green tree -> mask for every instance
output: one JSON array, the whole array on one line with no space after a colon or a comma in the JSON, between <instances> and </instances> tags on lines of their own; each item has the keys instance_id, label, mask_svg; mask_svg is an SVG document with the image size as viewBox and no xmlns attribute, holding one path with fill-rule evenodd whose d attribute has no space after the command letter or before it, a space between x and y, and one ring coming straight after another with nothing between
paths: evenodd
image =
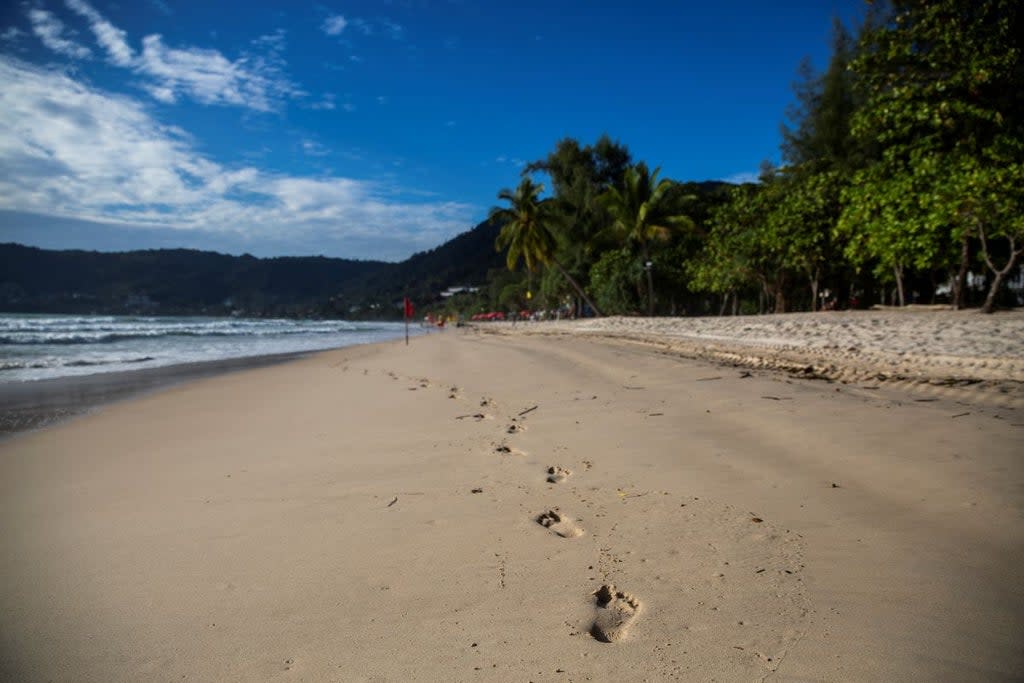
<instances>
[{"instance_id":1,"label":"green tree","mask_svg":"<svg viewBox=\"0 0 1024 683\"><path fill-rule=\"evenodd\" d=\"M490 218L503 224L496 240L496 249L506 251L506 262L509 270L515 270L519 260L523 260L530 275L541 265L553 265L598 316L602 315L576 280L562 266L555 254L556 240L552 230L554 219L552 202L540 200L540 196L544 189L543 184L536 184L529 177L523 178L515 190L503 189L498 194L498 198L509 203L508 207L495 207L490 214Z\"/></svg>"},{"instance_id":2,"label":"green tree","mask_svg":"<svg viewBox=\"0 0 1024 683\"><path fill-rule=\"evenodd\" d=\"M1020 140L1024 139L1024 71L1021 67L1023 26L1020 0L893 0L890 19L863 31L856 58L851 63L863 101L853 117L852 133L860 144L878 146L881 157L857 173L843 197L847 207L840 221L840 232L850 237L849 255L855 259L873 258L892 273L901 288L903 267L942 266L953 272L960 261L955 283L958 302L962 295L971 238L980 238L984 259L989 262L991 237L1015 243L1019 238L1000 203L984 196L986 190L1000 191L993 183L1014 178L1021 160ZM987 206L995 210L987 216L963 208Z\"/></svg>"},{"instance_id":3,"label":"green tree","mask_svg":"<svg viewBox=\"0 0 1024 683\"><path fill-rule=\"evenodd\" d=\"M802 203L787 197L793 190L792 181L783 174L769 169L762 176L761 183L742 186L734 189L728 202L713 213L710 231L703 255L691 268L692 286L696 289L734 296L740 290L753 286L761 290L759 310L764 311L766 302L777 313L785 312L788 306L787 291L795 270L804 264L810 270L816 262L814 232L806 227L815 224L810 219L816 205L812 198Z\"/></svg>"},{"instance_id":4,"label":"green tree","mask_svg":"<svg viewBox=\"0 0 1024 683\"><path fill-rule=\"evenodd\" d=\"M834 260L833 232L840 213L840 194L845 180L837 170L822 170L812 173L803 173L798 166L788 178L777 180L782 191L775 194L777 200L765 217L764 228L759 232L761 248L779 255L779 267L793 270L805 277L809 285L812 311L817 309L819 288L826 269Z\"/></svg>"},{"instance_id":5,"label":"green tree","mask_svg":"<svg viewBox=\"0 0 1024 683\"><path fill-rule=\"evenodd\" d=\"M810 287L812 311L817 309L819 287L823 278L843 270L835 228L841 214L841 193L854 170L864 164L873 150L857 144L850 135L852 117L857 105L853 72L848 68L854 55L854 39L837 18L833 25L832 52L827 70L821 75L814 73L808 61L801 66L801 80L793 85L796 103L786 114L791 124L782 126L782 152L786 165L778 177L787 186L769 216L762 238L770 242L772 249L784 251L782 265L805 277Z\"/></svg>"},{"instance_id":6,"label":"green tree","mask_svg":"<svg viewBox=\"0 0 1024 683\"><path fill-rule=\"evenodd\" d=\"M862 162L865 151L850 135L851 118L856 108L853 73L849 67L854 55L855 42L840 20L836 19L833 25L832 52L828 67L823 74L815 73L809 61L804 61L799 70L801 80L792 85L797 102L786 111L790 124L782 126L782 152L785 163L791 167L803 167L809 170L848 170Z\"/></svg>"},{"instance_id":7,"label":"green tree","mask_svg":"<svg viewBox=\"0 0 1024 683\"><path fill-rule=\"evenodd\" d=\"M603 134L594 144L583 145L577 140L569 137L560 140L545 158L528 164L523 171L524 175L539 172L549 175L552 184L554 204L552 230L556 238L556 254L564 269L582 284L585 289L590 269L604 250L616 246L603 239L609 220L597 199L607 188L621 182L623 174L631 161L629 150L625 146Z\"/></svg>"},{"instance_id":8,"label":"green tree","mask_svg":"<svg viewBox=\"0 0 1024 683\"><path fill-rule=\"evenodd\" d=\"M638 295L636 285L639 274L639 265L630 250L623 248L605 250L600 258L590 269L590 279L595 298L606 312L613 315L625 315L635 313L639 310L640 299Z\"/></svg>"},{"instance_id":9,"label":"green tree","mask_svg":"<svg viewBox=\"0 0 1024 683\"><path fill-rule=\"evenodd\" d=\"M646 275L647 315L654 315L654 288L650 265L651 261L650 246L652 242L667 241L673 231L683 227L693 227L693 221L679 211L676 204L669 201L668 193L673 184L669 179L657 179L660 168L651 173L645 163L641 162L625 170L621 189L612 185L602 196L601 203L608 212L611 219L611 229L623 242L635 246L639 252Z\"/></svg>"}]
</instances>

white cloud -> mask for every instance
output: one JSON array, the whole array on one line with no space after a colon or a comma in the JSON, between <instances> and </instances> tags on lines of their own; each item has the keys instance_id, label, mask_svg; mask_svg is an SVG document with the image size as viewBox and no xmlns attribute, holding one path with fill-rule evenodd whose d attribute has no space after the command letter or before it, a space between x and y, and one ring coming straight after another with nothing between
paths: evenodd
<instances>
[{"instance_id":1,"label":"white cloud","mask_svg":"<svg viewBox=\"0 0 1024 683\"><path fill-rule=\"evenodd\" d=\"M720 179L725 182L736 184L755 183L759 182L759 173L755 172L739 172Z\"/></svg>"},{"instance_id":2,"label":"white cloud","mask_svg":"<svg viewBox=\"0 0 1024 683\"><path fill-rule=\"evenodd\" d=\"M326 110L328 111L336 109L336 96L330 93L326 93L322 97L320 101L310 104L308 108L315 110Z\"/></svg>"},{"instance_id":3,"label":"white cloud","mask_svg":"<svg viewBox=\"0 0 1024 683\"><path fill-rule=\"evenodd\" d=\"M404 27L392 21L386 19L381 21L384 31L393 39L399 41L405 40L405 31Z\"/></svg>"},{"instance_id":4,"label":"white cloud","mask_svg":"<svg viewBox=\"0 0 1024 683\"><path fill-rule=\"evenodd\" d=\"M92 53L90 49L74 41L64 37L64 24L50 12L36 8L28 10L28 17L34 33L46 47L60 54L76 59L83 59L91 57Z\"/></svg>"},{"instance_id":5,"label":"white cloud","mask_svg":"<svg viewBox=\"0 0 1024 683\"><path fill-rule=\"evenodd\" d=\"M126 32L114 26L89 4L83 0L64 0L67 7L82 16L88 21L97 41L107 52L109 60L118 66L127 67L132 65L134 54L126 39Z\"/></svg>"},{"instance_id":6,"label":"white cloud","mask_svg":"<svg viewBox=\"0 0 1024 683\"><path fill-rule=\"evenodd\" d=\"M167 104L173 104L177 102L177 97L173 89L164 86L148 85L143 87L153 98Z\"/></svg>"},{"instance_id":7,"label":"white cloud","mask_svg":"<svg viewBox=\"0 0 1024 683\"><path fill-rule=\"evenodd\" d=\"M341 34L349 22L341 15L327 16L320 28L328 35L335 36Z\"/></svg>"},{"instance_id":8,"label":"white cloud","mask_svg":"<svg viewBox=\"0 0 1024 683\"><path fill-rule=\"evenodd\" d=\"M309 156L326 156L330 154L330 150L325 147L321 144L313 140L306 139L301 142L303 152Z\"/></svg>"},{"instance_id":9,"label":"white cloud","mask_svg":"<svg viewBox=\"0 0 1024 683\"><path fill-rule=\"evenodd\" d=\"M104 48L110 63L131 70L143 79L141 86L156 99L165 103L173 103L184 96L204 104L241 106L261 111L275 110L284 98L304 94L283 75L284 62L280 55L284 48L285 35L283 30L261 36L252 42L261 54L244 54L238 59L230 60L217 50L192 47L170 47L164 44L162 36L156 33L142 38L142 51L138 53L128 44L126 32L113 25L85 0L65 0L66 5L73 11L86 19L100 46Z\"/></svg>"},{"instance_id":10,"label":"white cloud","mask_svg":"<svg viewBox=\"0 0 1024 683\"><path fill-rule=\"evenodd\" d=\"M336 177L297 177L250 167L228 168L199 154L186 132L158 123L140 102L100 91L76 81L65 73L32 66L8 56L0 57L0 153L0 209L40 215L80 219L116 226L170 229L237 236L241 239L309 244L321 241L339 246L359 244L363 252L348 255L368 257L385 253L397 256L437 245L446 238L468 227L473 208L461 203L414 201L410 192L357 179Z\"/></svg>"},{"instance_id":11,"label":"white cloud","mask_svg":"<svg viewBox=\"0 0 1024 683\"><path fill-rule=\"evenodd\" d=\"M495 162L499 164L508 164L514 166L520 167L525 166L526 162L523 160L516 157L509 157L505 155L500 155L495 158Z\"/></svg>"},{"instance_id":12,"label":"white cloud","mask_svg":"<svg viewBox=\"0 0 1024 683\"><path fill-rule=\"evenodd\" d=\"M23 36L25 32L14 26L10 26L0 33L0 40L7 42L14 42Z\"/></svg>"},{"instance_id":13,"label":"white cloud","mask_svg":"<svg viewBox=\"0 0 1024 683\"><path fill-rule=\"evenodd\" d=\"M276 80L260 60L246 59L230 61L217 51L195 48L178 49L166 47L160 35L153 34L143 38L143 49L136 63L136 70L155 80L160 91L174 95L185 94L197 101L206 104L225 104L243 106L262 111L272 110L281 98L295 91L288 82Z\"/></svg>"}]
</instances>

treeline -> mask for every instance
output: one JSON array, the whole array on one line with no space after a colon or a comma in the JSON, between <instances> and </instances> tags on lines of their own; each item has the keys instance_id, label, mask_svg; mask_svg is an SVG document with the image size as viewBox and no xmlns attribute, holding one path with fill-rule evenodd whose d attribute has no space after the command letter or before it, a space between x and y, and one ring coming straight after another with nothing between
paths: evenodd
<instances>
[{"instance_id":1,"label":"treeline","mask_svg":"<svg viewBox=\"0 0 1024 683\"><path fill-rule=\"evenodd\" d=\"M502 190L491 218L503 224L497 243L512 272L492 271L482 292L449 304L464 311L574 308L600 314L698 314L809 310L837 306L946 301L956 308L980 304L983 310L1020 303L1005 285L1019 272L1024 243L1024 71L1021 42L1024 31L1019 0L895 0L889 4L873 3L855 36L836 20L830 63L820 74L804 64L782 132L782 167L762 166L759 182L736 186L682 183L660 178L645 162L633 160L626 146L605 136L590 146L564 138L547 157L526 166L518 188ZM551 197L540 198L546 187L533 179L540 173L551 180Z\"/></svg>"}]
</instances>

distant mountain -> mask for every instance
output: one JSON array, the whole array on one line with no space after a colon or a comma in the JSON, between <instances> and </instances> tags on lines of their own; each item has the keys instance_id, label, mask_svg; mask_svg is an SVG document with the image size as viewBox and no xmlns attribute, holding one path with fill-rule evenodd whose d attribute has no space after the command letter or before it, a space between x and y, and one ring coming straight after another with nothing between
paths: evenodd
<instances>
[{"instance_id":1,"label":"distant mountain","mask_svg":"<svg viewBox=\"0 0 1024 683\"><path fill-rule=\"evenodd\" d=\"M287 257L263 259L183 249L134 251L115 253L46 250L15 244L0 244L0 311L13 312L196 315L222 315L234 313L259 316L298 316L323 315L359 318L400 317L396 304L407 294L421 305L439 297L441 291L451 286L484 284L487 271L503 263L494 246L499 227L486 221L431 251L418 253L401 263L316 257Z\"/></svg>"}]
</instances>

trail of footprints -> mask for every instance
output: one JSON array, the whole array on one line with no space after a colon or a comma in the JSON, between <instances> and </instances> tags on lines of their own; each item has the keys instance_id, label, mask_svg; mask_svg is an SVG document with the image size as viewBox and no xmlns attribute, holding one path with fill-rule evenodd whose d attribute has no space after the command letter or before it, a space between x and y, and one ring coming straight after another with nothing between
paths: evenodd
<instances>
[{"instance_id":1,"label":"trail of footprints","mask_svg":"<svg viewBox=\"0 0 1024 683\"><path fill-rule=\"evenodd\" d=\"M636 597L616 589L612 584L605 584L592 593L595 605L594 620L589 633L594 639L604 643L612 643L625 638L640 611L641 603ZM536 522L562 539L574 539L583 536L585 531L574 519L555 507L535 517ZM559 465L551 465L545 472L547 483L560 484L572 475L572 471ZM511 418L504 431L509 436L525 431L522 414ZM500 455L522 455L522 452L502 441L494 451ZM408 390L426 389L432 386L430 379L416 378ZM446 395L451 399L463 398L462 390L457 386L446 387ZM494 418L481 413L456 417L460 420L469 418L477 422ZM495 402L492 398L482 397L479 402L479 408L494 408ZM387 376L394 380L400 379L395 373L388 371ZM505 571L503 559L501 575L503 588ZM583 461L588 471L592 466L589 461Z\"/></svg>"},{"instance_id":2,"label":"trail of footprints","mask_svg":"<svg viewBox=\"0 0 1024 683\"><path fill-rule=\"evenodd\" d=\"M612 584L605 584L592 593L595 601L595 617L588 633L599 642L613 643L626 637L629 629L641 611L641 602L635 597L618 589ZM584 535L585 531L572 517L557 508L552 508L534 517L535 522L561 538L572 539ZM574 474L570 469L557 465L551 465L546 470L546 481L551 484L561 484ZM511 418L505 432L508 436L526 431L523 414ZM500 454L522 453L504 443L495 449ZM494 406L493 400L485 398L480 401L480 406ZM587 470L591 467L590 461L583 461Z\"/></svg>"},{"instance_id":3,"label":"trail of footprints","mask_svg":"<svg viewBox=\"0 0 1024 683\"><path fill-rule=\"evenodd\" d=\"M611 553L612 547L598 547L598 558L590 569L597 569L604 583L589 595L593 600L593 616L588 633L595 641L606 643L614 643L627 638L631 627L643 610L643 605L637 597L616 587L610 579L614 563L621 562ZM400 377L393 372L383 372L394 381L407 380L409 391L434 387L444 390L447 397L470 405L468 414L455 416L457 420L480 422L501 419L499 407L493 399L485 397L473 402L458 386L433 384L428 378L412 377ZM584 536L586 532L573 518L557 507L553 507L537 514L530 520L559 538L572 539ZM508 444L510 438L527 430L526 415L538 407L534 406L524 412L508 415L504 423L502 440L492 443L498 456L521 456L527 454ZM548 484L561 485L574 475L574 471L554 463L546 468L543 475ZM499 561L499 586L505 588L507 555L495 554ZM590 460L581 460L577 476L590 470L594 466ZM779 658L767 657L770 672L777 670ZM809 612L804 606L799 616L804 617ZM726 575L720 572L715 580L722 581ZM618 524L611 524L610 533L614 534ZM763 566L755 571L759 577L765 570ZM757 523L763 521L754 515L750 521ZM678 666L672 670L672 678L680 671ZM784 569L786 575L792 575L794 570ZM472 493L482 493L483 488L476 488ZM625 497L630 495L620 490L619 495ZM728 568L731 562L725 561L723 567ZM714 612L720 608L716 605L710 609ZM586 497L580 501L589 506ZM744 650L744 646L735 646L739 650ZM762 536L752 536L753 541ZM745 621L738 621L742 627Z\"/></svg>"},{"instance_id":4,"label":"trail of footprints","mask_svg":"<svg viewBox=\"0 0 1024 683\"><path fill-rule=\"evenodd\" d=\"M592 637L601 642L613 643L624 638L641 610L641 602L631 594L620 591L612 584L604 584L591 594L595 602L595 615L589 632ZM554 507L535 517L535 522L561 538L572 539L584 535L585 531L573 518ZM559 465L551 465L546 470L546 482L560 485L573 475L572 471ZM511 418L504 431L509 436L525 431L524 418L522 414ZM500 455L523 454L518 450L502 442L494 450ZM430 388L431 382L426 378L414 378L414 385L407 388L411 391ZM463 395L459 387L450 385L446 390L448 399L461 399ZM468 418L477 421L494 418L482 412L455 417L460 420ZM480 408L494 408L494 400L484 396L479 403ZM504 587L504 558L501 559L501 582ZM393 372L386 372L392 380L400 380L399 376ZM589 461L584 461L585 469L589 470L592 465Z\"/></svg>"}]
</instances>

